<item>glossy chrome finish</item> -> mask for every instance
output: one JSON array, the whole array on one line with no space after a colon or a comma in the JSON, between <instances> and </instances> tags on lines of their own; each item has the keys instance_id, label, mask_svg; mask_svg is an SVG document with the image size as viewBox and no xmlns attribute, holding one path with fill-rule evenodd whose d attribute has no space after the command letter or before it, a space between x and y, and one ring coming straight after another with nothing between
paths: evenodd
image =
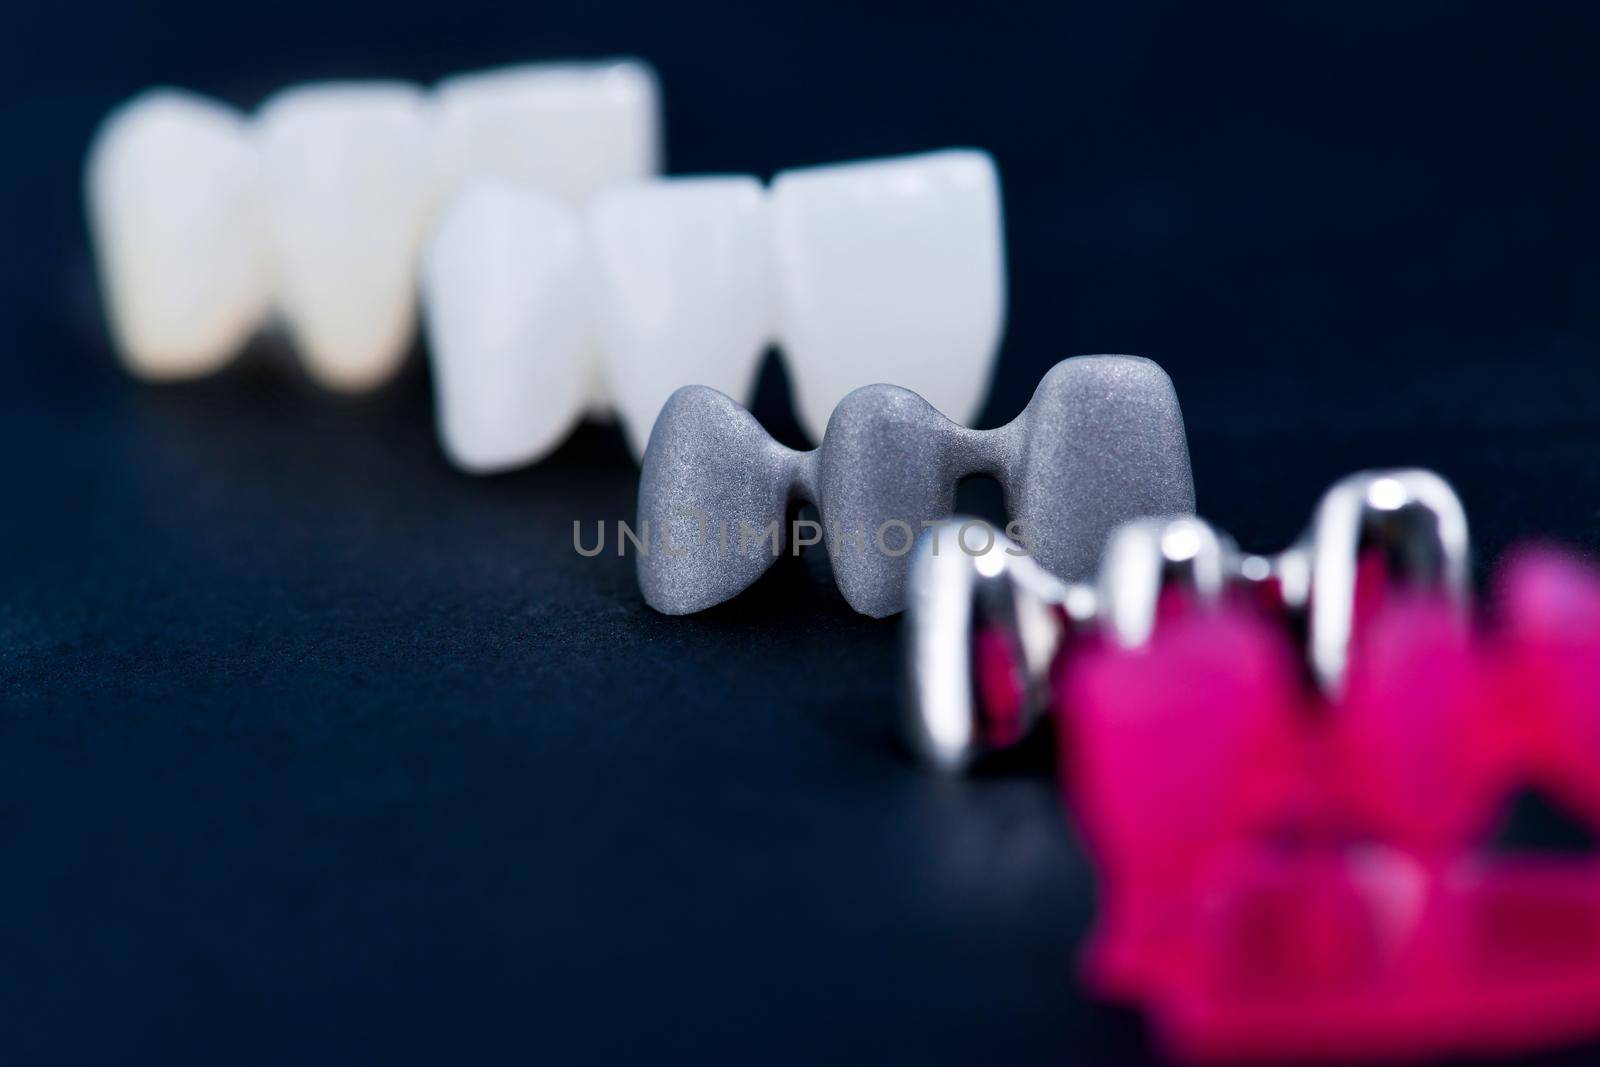
<instances>
[{"instance_id":1,"label":"glossy chrome finish","mask_svg":"<svg viewBox=\"0 0 1600 1067\"><path fill-rule=\"evenodd\" d=\"M911 595L905 619L908 731L914 746L933 767L958 772L991 748L974 672L972 641L980 630L1001 636L1009 646L1024 685L1018 737L1028 735L1046 716L1050 703L1050 665L1070 633L1098 627L1127 648L1143 643L1153 629L1162 595L1175 588L1193 594L1199 602L1213 602L1223 594L1235 549L1209 525L1191 517L1179 516L1126 523L1110 536L1098 585L1063 583L1044 570L1019 547L978 519L955 518L928 529L916 544L909 572Z\"/></svg>"},{"instance_id":2,"label":"glossy chrome finish","mask_svg":"<svg viewBox=\"0 0 1600 1067\"><path fill-rule=\"evenodd\" d=\"M1221 597L1237 552L1231 542L1202 520L1189 516L1134 520L1117 529L1108 540L1102 559L1099 577L1099 619L1103 631L1124 649L1142 646L1154 631L1162 597L1168 589L1182 590L1201 602L1213 602Z\"/></svg>"},{"instance_id":3,"label":"glossy chrome finish","mask_svg":"<svg viewBox=\"0 0 1600 1067\"><path fill-rule=\"evenodd\" d=\"M974 679L973 638L981 629L1007 638L1024 682L1021 737L1048 715L1050 665L1071 634L1096 629L1124 648L1136 648L1151 639L1165 595L1182 591L1198 604L1215 603L1232 589L1253 591L1271 613L1306 621L1306 659L1318 688L1331 695L1340 691L1356 620L1358 583L1381 578L1387 588L1434 591L1465 605L1469 592L1469 540L1464 510L1448 482L1426 470L1363 472L1342 480L1325 494L1302 541L1275 555L1242 554L1231 540L1203 521L1187 516L1135 520L1116 529L1108 539L1095 584L1068 584L1055 579L1011 542L994 531L986 551L974 554L962 546L982 540L960 532L986 524L959 518L929 529L918 542L909 573L909 603L905 623L909 728L914 745L932 765L955 772L992 747ZM1367 562L1374 557L1382 563L1375 573Z\"/></svg>"},{"instance_id":4,"label":"glossy chrome finish","mask_svg":"<svg viewBox=\"0 0 1600 1067\"><path fill-rule=\"evenodd\" d=\"M1356 620L1356 602L1363 558L1381 559L1383 580L1404 588L1436 591L1465 605L1469 592L1469 534L1464 510L1455 492L1441 477L1424 469L1361 472L1341 480L1323 496L1301 549L1309 559L1308 656L1314 676L1325 692L1337 693L1341 688Z\"/></svg>"},{"instance_id":5,"label":"glossy chrome finish","mask_svg":"<svg viewBox=\"0 0 1600 1067\"><path fill-rule=\"evenodd\" d=\"M1308 545L1297 545L1289 548L1272 557L1252 557L1267 563L1267 569L1262 581L1276 581L1277 594L1282 607L1292 612L1303 613L1309 604L1312 579L1311 553ZM1260 565L1253 565L1253 571Z\"/></svg>"},{"instance_id":6,"label":"glossy chrome finish","mask_svg":"<svg viewBox=\"0 0 1600 1067\"><path fill-rule=\"evenodd\" d=\"M985 627L1004 636L1024 677L1023 732L1028 732L1045 714L1049 704L1049 669L1065 633L1060 613L1093 615L1091 592L1083 587L1070 587L1045 572L1015 544L980 520L957 517L928 528L915 544L909 574L911 594L904 617L907 733L927 763L943 771L961 771L989 748L984 729L984 712L976 692L972 643L974 634ZM977 528L993 534L983 540L963 533Z\"/></svg>"}]
</instances>

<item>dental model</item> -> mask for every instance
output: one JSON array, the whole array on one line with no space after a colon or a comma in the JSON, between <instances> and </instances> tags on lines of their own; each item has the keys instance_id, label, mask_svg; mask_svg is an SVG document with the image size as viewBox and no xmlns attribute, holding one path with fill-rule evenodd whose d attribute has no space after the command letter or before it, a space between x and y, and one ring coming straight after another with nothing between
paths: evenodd
<instances>
[{"instance_id":1,"label":"dental model","mask_svg":"<svg viewBox=\"0 0 1600 1067\"><path fill-rule=\"evenodd\" d=\"M951 515L957 484L970 474L990 475L1003 484L1013 529L1030 542L1039 566L1069 581L1087 577L1109 532L1133 517L1193 512L1194 492L1182 417L1170 380L1155 362L1128 356L1084 356L1060 362L1044 377L1026 409L1009 425L990 431L969 430L949 421L918 395L898 386L872 385L855 390L835 407L819 449L801 453L776 444L744 409L714 389L690 385L675 392L660 415L644 458L640 487L637 573L646 602L668 615L700 611L737 595L764 573L789 540L784 524L797 502L815 503L837 585L852 609L879 618L904 608L907 555L923 528Z\"/></svg>"},{"instance_id":2,"label":"dental model","mask_svg":"<svg viewBox=\"0 0 1600 1067\"><path fill-rule=\"evenodd\" d=\"M368 391L391 379L410 343L415 319L415 271L418 251L430 211L433 188L424 97L420 89L401 83L348 83L297 87L280 92L262 105L254 122L260 156L269 240L277 270L278 301L287 329L313 378L329 389L350 392Z\"/></svg>"},{"instance_id":3,"label":"dental model","mask_svg":"<svg viewBox=\"0 0 1600 1067\"><path fill-rule=\"evenodd\" d=\"M678 385L704 384L748 401L765 347L783 344L801 426L817 440L835 404L857 386L884 381L913 389L963 423L979 414L1004 325L1005 269L998 177L987 153L961 150L780 172L770 186L743 176L640 181L659 169L658 88L647 66L628 60L594 64L531 65L445 79L430 93L402 82L333 82L291 87L268 99L252 119L191 93L156 89L115 110L95 137L86 170L86 198L114 340L131 372L155 381L211 374L232 360L275 307L311 378L333 391L366 392L391 379L412 343L419 283L438 395L437 419L444 452L462 470L485 474L531 463L556 447L585 413L617 412L635 456L642 454L661 405Z\"/></svg>"},{"instance_id":4,"label":"dental model","mask_svg":"<svg viewBox=\"0 0 1600 1067\"><path fill-rule=\"evenodd\" d=\"M915 156L779 173L768 190L749 176L659 179L600 192L583 220L546 195L500 184L469 187L435 233L423 277L423 299L436 377L454 399L438 409L444 449L466 470L485 472L531 463L559 443L583 412L583 399L568 388L575 378L602 377L635 455L642 455L661 406L681 384L706 385L748 403L764 348L775 340L783 346L801 424L815 441L837 402L858 386L883 382L910 388L959 421L971 422L982 406L1003 327L1005 282L999 187L993 161L982 151L953 150ZM571 293L570 273L590 267L588 302ZM581 226L587 252L571 245Z\"/></svg>"},{"instance_id":5,"label":"dental model","mask_svg":"<svg viewBox=\"0 0 1600 1067\"><path fill-rule=\"evenodd\" d=\"M1361 613L1370 611L1386 575L1406 587L1464 600L1470 573L1466 515L1449 484L1428 470L1399 470L1351 475L1326 492L1302 541L1273 557L1241 553L1227 537L1181 508L1165 518L1154 511L1113 531L1099 561L1070 576L1020 551L1002 535L994 535L980 552L947 550L946 545L978 541L968 527L979 520L954 519L924 533L910 560L910 601L907 617L912 743L933 767L961 771L985 753L1015 744L1047 720L1053 660L1084 634L1128 649L1146 644L1159 622L1187 605L1216 605L1225 599L1260 600L1304 627L1307 668L1324 691L1335 694L1343 684ZM977 631L987 634L988 652L1017 656L1014 665L995 671L996 656L975 660L968 638ZM1017 691L985 704L1000 676L1016 677Z\"/></svg>"},{"instance_id":6,"label":"dental model","mask_svg":"<svg viewBox=\"0 0 1600 1067\"><path fill-rule=\"evenodd\" d=\"M144 94L111 114L97 135L86 170L86 199L103 291L116 347L131 373L151 381L202 377L223 367L258 328L272 300L272 275L258 154L243 116L228 107L182 91L158 90Z\"/></svg>"},{"instance_id":7,"label":"dental model","mask_svg":"<svg viewBox=\"0 0 1600 1067\"><path fill-rule=\"evenodd\" d=\"M1497 570L1494 618L1480 625L1469 605L1466 520L1457 497L1437 475L1413 470L1358 474L1328 491L1302 544L1271 558L1244 554L1198 518L1137 521L1112 537L1096 587L1063 584L1007 552L1002 538L984 555L933 551L960 528L932 529L918 549L908 627L913 737L936 765L955 770L975 754L1016 745L1045 710L1057 736L1063 796L1096 868L1100 913L1083 957L1083 980L1096 995L1141 1007L1169 1055L1192 1062L1386 1062L1525 1053L1600 1035L1600 860L1593 852L1506 850L1492 841L1508 798L1532 786L1594 830L1600 817L1600 571L1552 548L1517 549Z\"/></svg>"},{"instance_id":8,"label":"dental model","mask_svg":"<svg viewBox=\"0 0 1600 1067\"><path fill-rule=\"evenodd\" d=\"M292 87L269 98L252 118L192 93L163 89L143 93L108 115L91 146L84 179L88 213L115 345L132 373L152 381L202 377L228 364L276 306L313 379L334 390L371 390L392 377L414 336L418 255L438 207L476 179L487 178L543 191L579 208L602 186L647 177L659 168L659 96L654 74L637 60L583 64L536 64L446 79L432 93L398 82L335 82Z\"/></svg>"}]
</instances>

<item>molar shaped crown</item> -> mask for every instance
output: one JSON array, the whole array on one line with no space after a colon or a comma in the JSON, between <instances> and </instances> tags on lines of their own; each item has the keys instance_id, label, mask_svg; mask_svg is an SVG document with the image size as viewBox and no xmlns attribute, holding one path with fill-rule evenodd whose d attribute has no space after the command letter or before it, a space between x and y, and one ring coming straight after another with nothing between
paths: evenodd
<instances>
[{"instance_id":1,"label":"molar shaped crown","mask_svg":"<svg viewBox=\"0 0 1600 1067\"><path fill-rule=\"evenodd\" d=\"M957 483L972 470L969 453L978 452L989 438L956 425L915 392L895 386L875 385L855 389L833 410L818 456L814 496L828 545L834 576L842 594L855 610L876 618L895 613L904 607L904 568L895 557L905 555L924 524L951 514Z\"/></svg>"},{"instance_id":2,"label":"molar shaped crown","mask_svg":"<svg viewBox=\"0 0 1600 1067\"><path fill-rule=\"evenodd\" d=\"M1006 428L1014 436L1014 455L1007 485L1009 511L1029 532L1038 563L1065 581L1082 581L1094 574L1107 534L1125 522L1141 517L1192 514L1196 505L1182 414L1170 378L1156 362L1134 356L1084 356L1061 362L1043 377L1023 415Z\"/></svg>"},{"instance_id":3,"label":"molar shaped crown","mask_svg":"<svg viewBox=\"0 0 1600 1067\"><path fill-rule=\"evenodd\" d=\"M649 440L640 490L638 519L650 525L651 551L638 557L639 582L648 604L670 615L699 611L736 595L767 570L784 543L781 527L791 502L816 503L839 589L853 609L878 618L905 608L907 555L921 529L950 515L959 480L974 474L989 474L1001 481L1013 515L1040 549L1042 564L1068 579L1085 578L1109 531L1132 516L1193 513L1194 495L1181 414L1170 380L1154 363L1127 356L1092 356L1067 360L1053 368L1023 414L1000 430L972 431L954 424L916 394L896 386L869 385L852 392L835 409L819 449L803 454L775 444L744 409L713 390L689 387L672 395ZM780 531L753 554L745 530L761 531L776 522Z\"/></svg>"},{"instance_id":4,"label":"molar shaped crown","mask_svg":"<svg viewBox=\"0 0 1600 1067\"><path fill-rule=\"evenodd\" d=\"M680 615L704 610L733 597L759 578L782 550L788 502L806 455L777 444L745 409L723 393L705 386L684 386L670 397L657 418L644 459L640 479L637 535L647 544L637 557L638 582L648 603L665 614Z\"/></svg>"}]
</instances>

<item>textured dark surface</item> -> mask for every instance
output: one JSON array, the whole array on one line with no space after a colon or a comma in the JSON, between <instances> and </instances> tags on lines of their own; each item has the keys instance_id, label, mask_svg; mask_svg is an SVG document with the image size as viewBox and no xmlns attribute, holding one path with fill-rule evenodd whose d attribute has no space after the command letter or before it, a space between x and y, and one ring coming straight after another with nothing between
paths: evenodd
<instances>
[{"instance_id":1,"label":"textured dark surface","mask_svg":"<svg viewBox=\"0 0 1600 1067\"><path fill-rule=\"evenodd\" d=\"M1007 511L1042 566L1066 581L1087 581L1094 573L1102 543L1124 521L1152 515L1194 514L1194 489L1182 417L1171 380L1150 359L1093 354L1064 360L1046 373L1024 412L1003 428L976 431L951 422L916 392L890 384L863 385L838 401L818 448L804 453L778 446L736 401L708 386L685 385L669 398L654 426L640 472L638 530L651 549L637 554L640 590L649 605L668 614L688 614L726 601L748 588L776 560L808 540L818 542L843 598L857 612L879 619L904 610L911 543L931 524L949 518L961 482L980 475L1000 483ZM784 526L791 499L805 501L817 514L815 528L790 530ZM583 546L595 554L604 546L594 533Z\"/></svg>"},{"instance_id":2,"label":"textured dark surface","mask_svg":"<svg viewBox=\"0 0 1600 1067\"><path fill-rule=\"evenodd\" d=\"M1023 773L952 785L918 774L893 735L894 624L855 616L810 561L776 568L742 599L688 620L652 615L636 593L631 559L576 557L570 523L632 514L635 473L615 430L586 430L541 468L482 482L453 475L434 445L422 371L365 402L318 397L261 349L218 382L173 389L140 388L114 369L98 322L77 201L80 154L100 113L146 83L174 81L248 105L292 78L363 73L425 77L523 57L639 52L660 67L673 169L770 171L785 166L970 142L995 153L1005 190L1013 305L988 426L1017 414L1043 370L1068 354L1118 350L1157 358L1175 379L1188 424L1201 510L1251 546L1286 542L1326 483L1363 464L1430 464L1461 489L1485 554L1532 532L1600 545L1600 8L1575 4L1374 4L1150 7L1031 13L1001 5L515 5L466 0L353 6L287 0L264 9L216 4L33 4L10 14L0 50L0 191L6 247L0 268L0 1053L4 1063L700 1059L745 1062L887 1059L1131 1063L1149 1055L1137 1021L1081 999L1071 964L1091 911L1091 884L1043 775ZM757 414L785 433L783 382L769 373Z\"/></svg>"}]
</instances>

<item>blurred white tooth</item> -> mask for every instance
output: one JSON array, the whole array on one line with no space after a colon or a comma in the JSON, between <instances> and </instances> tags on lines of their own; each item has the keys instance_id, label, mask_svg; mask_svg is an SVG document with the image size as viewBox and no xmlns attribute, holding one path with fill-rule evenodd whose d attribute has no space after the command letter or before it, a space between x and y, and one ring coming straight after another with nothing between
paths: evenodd
<instances>
[{"instance_id":1,"label":"blurred white tooth","mask_svg":"<svg viewBox=\"0 0 1600 1067\"><path fill-rule=\"evenodd\" d=\"M980 413L1003 326L1005 298L1003 236L997 174L987 152L951 150L929 154L788 171L775 176L772 192L780 294L781 334L801 425L819 441L834 405L854 388L885 382L915 390L949 418L968 423Z\"/></svg>"},{"instance_id":2,"label":"blurred white tooth","mask_svg":"<svg viewBox=\"0 0 1600 1067\"><path fill-rule=\"evenodd\" d=\"M638 60L614 60L590 63L530 64L456 76L437 85L438 120L437 141L442 188L450 192L474 178L491 177L536 188L580 207L602 186L648 177L659 169L659 92L652 68Z\"/></svg>"},{"instance_id":3,"label":"blurred white tooth","mask_svg":"<svg viewBox=\"0 0 1600 1067\"><path fill-rule=\"evenodd\" d=\"M403 83L353 82L303 86L282 91L263 105L257 121L283 315L311 375L328 388L357 392L380 386L394 374L409 346L415 322L415 276L419 245L431 209L431 171L423 98L417 88Z\"/></svg>"},{"instance_id":4,"label":"blurred white tooth","mask_svg":"<svg viewBox=\"0 0 1600 1067\"><path fill-rule=\"evenodd\" d=\"M455 466L477 474L507 469L533 461L556 447L582 415L593 373L588 315L587 263L582 222L574 210L549 195L496 182L473 183L446 209L423 257L422 293L435 390L436 415L443 448Z\"/></svg>"},{"instance_id":5,"label":"blurred white tooth","mask_svg":"<svg viewBox=\"0 0 1600 1067\"><path fill-rule=\"evenodd\" d=\"M612 189L596 197L589 216L594 248L598 329L609 389L635 456L641 456L657 414L674 389L687 384L709 385L747 404L753 387L758 361L775 325L776 290L766 194L759 182L750 176L666 179Z\"/></svg>"},{"instance_id":6,"label":"blurred white tooth","mask_svg":"<svg viewBox=\"0 0 1600 1067\"><path fill-rule=\"evenodd\" d=\"M215 371L233 357L261 322L269 301L271 281L261 224L257 159L242 117L232 109L187 92L163 89L144 93L110 114L97 133L86 165L85 188L89 218L110 322L119 353L132 372L148 379L188 379Z\"/></svg>"}]
</instances>

